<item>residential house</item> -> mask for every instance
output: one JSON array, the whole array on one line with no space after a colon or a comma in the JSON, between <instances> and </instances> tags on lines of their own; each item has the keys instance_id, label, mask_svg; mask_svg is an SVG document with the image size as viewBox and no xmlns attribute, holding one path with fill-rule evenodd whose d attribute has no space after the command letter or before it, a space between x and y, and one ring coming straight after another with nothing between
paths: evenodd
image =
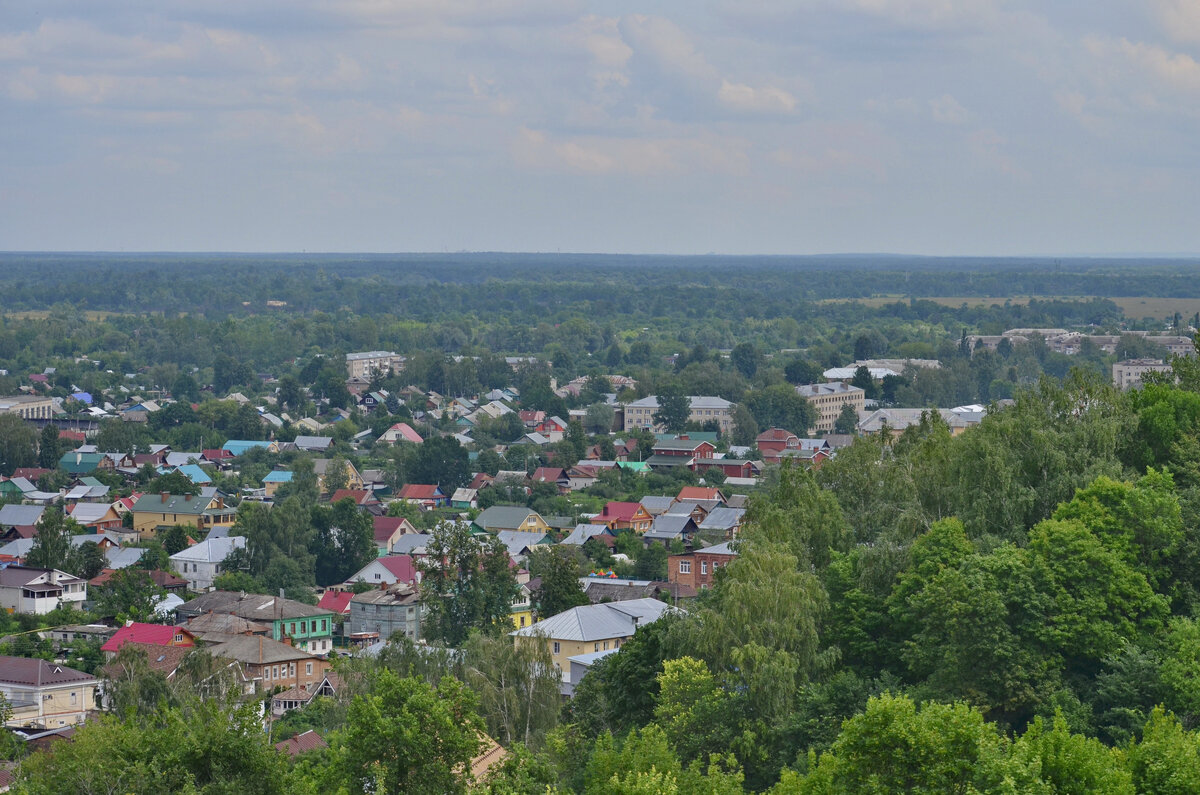
<instances>
[{"instance_id":1,"label":"residential house","mask_svg":"<svg viewBox=\"0 0 1200 795\"><path fill-rule=\"evenodd\" d=\"M535 511L521 506L495 505L486 509L475 518L473 524L481 530L495 534L501 531L549 532L550 528L543 518Z\"/></svg>"},{"instance_id":2,"label":"residential house","mask_svg":"<svg viewBox=\"0 0 1200 795\"><path fill-rule=\"evenodd\" d=\"M331 589L324 592L318 602L318 607L327 610L336 615L348 616L350 608L350 601L354 594L350 591L334 590Z\"/></svg>"},{"instance_id":3,"label":"residential house","mask_svg":"<svg viewBox=\"0 0 1200 795\"><path fill-rule=\"evenodd\" d=\"M106 659L111 660L124 645L131 642L159 647L194 647L196 643L196 636L186 628L167 625L129 622L117 630L101 647L101 651L105 653Z\"/></svg>"},{"instance_id":4,"label":"residential house","mask_svg":"<svg viewBox=\"0 0 1200 795\"><path fill-rule=\"evenodd\" d=\"M449 505L449 498L442 492L437 484L413 484L409 483L402 487L397 495L398 499L404 500L415 504L423 511L431 510Z\"/></svg>"},{"instance_id":5,"label":"residential house","mask_svg":"<svg viewBox=\"0 0 1200 795\"><path fill-rule=\"evenodd\" d=\"M695 469L695 462L697 458L711 459L715 452L715 446L709 441L682 436L677 438L659 440L654 445L651 457L645 462L653 469L658 469L680 467Z\"/></svg>"},{"instance_id":6,"label":"residential house","mask_svg":"<svg viewBox=\"0 0 1200 795\"><path fill-rule=\"evenodd\" d=\"M269 498L273 498L283 484L291 482L294 476L294 472L281 470L275 470L263 477L263 483L265 495Z\"/></svg>"},{"instance_id":7,"label":"residential house","mask_svg":"<svg viewBox=\"0 0 1200 795\"><path fill-rule=\"evenodd\" d=\"M553 539L548 533L539 531L519 531L504 530L496 532L496 537L506 548L511 558L519 562L524 560L531 552L537 546L553 544Z\"/></svg>"},{"instance_id":8,"label":"residential house","mask_svg":"<svg viewBox=\"0 0 1200 795\"><path fill-rule=\"evenodd\" d=\"M373 635L381 640L387 640L398 634L415 641L420 637L421 606L417 587L413 583L396 582L389 584L381 584L380 588L354 595L351 599L347 634L358 639Z\"/></svg>"},{"instance_id":9,"label":"residential house","mask_svg":"<svg viewBox=\"0 0 1200 795\"><path fill-rule=\"evenodd\" d=\"M726 499L719 488L714 487L684 486L680 491L676 498L677 501L707 501L714 500L723 504Z\"/></svg>"},{"instance_id":10,"label":"residential house","mask_svg":"<svg viewBox=\"0 0 1200 795\"><path fill-rule=\"evenodd\" d=\"M510 633L516 643L528 642L545 644L556 667L565 679L569 675L569 658L576 655L616 648L633 636L638 627L654 622L673 609L664 602L648 598L581 606L573 608Z\"/></svg>"},{"instance_id":11,"label":"residential house","mask_svg":"<svg viewBox=\"0 0 1200 795\"><path fill-rule=\"evenodd\" d=\"M384 556L390 554L397 539L406 534L417 534L418 530L404 517L373 516L373 530L378 556Z\"/></svg>"},{"instance_id":12,"label":"residential house","mask_svg":"<svg viewBox=\"0 0 1200 795\"><path fill-rule=\"evenodd\" d=\"M383 510L382 504L372 491L362 490L341 489L331 494L329 500L332 505L348 498L358 507L373 513L377 512L381 514Z\"/></svg>"},{"instance_id":13,"label":"residential house","mask_svg":"<svg viewBox=\"0 0 1200 795\"><path fill-rule=\"evenodd\" d=\"M188 619L180 620L197 638L207 644L212 644L226 641L238 636L261 636L270 637L272 632L272 624L245 619L234 615L210 612Z\"/></svg>"},{"instance_id":14,"label":"residential house","mask_svg":"<svg viewBox=\"0 0 1200 795\"><path fill-rule=\"evenodd\" d=\"M235 550L246 548L246 538L239 536L228 536L219 538L210 538L186 548L170 556L171 567L187 580L189 588L194 591L202 591L212 588L216 579L223 571L223 563Z\"/></svg>"},{"instance_id":15,"label":"residential house","mask_svg":"<svg viewBox=\"0 0 1200 795\"><path fill-rule=\"evenodd\" d=\"M596 523L604 524L615 532L622 530L630 530L636 533L644 533L649 530L653 522L653 518L640 503L609 501L603 508L600 514L593 518Z\"/></svg>"},{"instance_id":16,"label":"residential house","mask_svg":"<svg viewBox=\"0 0 1200 795\"><path fill-rule=\"evenodd\" d=\"M0 504L0 540L12 540L18 538L31 538L35 535L45 507L37 505Z\"/></svg>"},{"instance_id":17,"label":"residential house","mask_svg":"<svg viewBox=\"0 0 1200 795\"><path fill-rule=\"evenodd\" d=\"M292 600L273 596L222 591L213 591L198 597L180 606L176 612L182 621L210 612L228 614L271 626L271 638L278 641L289 639L299 648L317 654L326 654L331 651L333 622L330 611Z\"/></svg>"},{"instance_id":18,"label":"residential house","mask_svg":"<svg viewBox=\"0 0 1200 795\"><path fill-rule=\"evenodd\" d=\"M416 444L420 444L424 441L420 434L415 431L408 423L402 422L393 425L384 432L377 440L378 443L394 444L405 442Z\"/></svg>"},{"instance_id":19,"label":"residential house","mask_svg":"<svg viewBox=\"0 0 1200 795\"><path fill-rule=\"evenodd\" d=\"M652 526L642 537L645 547L657 542L669 547L672 542L688 543L697 531L698 525L690 515L681 515L666 513L654 518Z\"/></svg>"},{"instance_id":20,"label":"residential house","mask_svg":"<svg viewBox=\"0 0 1200 795\"><path fill-rule=\"evenodd\" d=\"M212 482L211 478L199 465L193 464L187 464L176 467L173 471L181 474L188 478L191 482L197 485L207 485Z\"/></svg>"},{"instance_id":21,"label":"residential house","mask_svg":"<svg viewBox=\"0 0 1200 795\"><path fill-rule=\"evenodd\" d=\"M745 459L723 458L698 458L693 461L694 470L698 472L703 473L710 469L718 469L724 478L754 478L761 472L761 462Z\"/></svg>"},{"instance_id":22,"label":"residential house","mask_svg":"<svg viewBox=\"0 0 1200 795\"><path fill-rule=\"evenodd\" d=\"M478 490L464 487L455 490L451 497L450 502L451 507L461 509L473 509L478 507Z\"/></svg>"},{"instance_id":23,"label":"residential house","mask_svg":"<svg viewBox=\"0 0 1200 795\"><path fill-rule=\"evenodd\" d=\"M576 688L584 677L594 665L607 656L618 652L617 648L610 649L573 656L568 658L569 670L564 672L560 688L560 694L566 697L572 697Z\"/></svg>"},{"instance_id":24,"label":"residential house","mask_svg":"<svg viewBox=\"0 0 1200 795\"><path fill-rule=\"evenodd\" d=\"M346 471L345 489L360 490L364 489L364 483L361 475L351 462L342 460ZM325 479L333 459L313 459L313 468L318 480L318 488L323 494L328 491L325 484Z\"/></svg>"},{"instance_id":25,"label":"residential house","mask_svg":"<svg viewBox=\"0 0 1200 795\"><path fill-rule=\"evenodd\" d=\"M307 752L328 748L328 743L318 734L311 729L304 732L299 733L288 739L275 744L275 749L293 759Z\"/></svg>"},{"instance_id":26,"label":"residential house","mask_svg":"<svg viewBox=\"0 0 1200 795\"><path fill-rule=\"evenodd\" d=\"M64 666L35 658L0 656L0 691L12 710L4 725L9 727L34 726L53 728L81 724L96 707L95 698L99 682L95 676Z\"/></svg>"},{"instance_id":27,"label":"residential house","mask_svg":"<svg viewBox=\"0 0 1200 795\"><path fill-rule=\"evenodd\" d=\"M565 470L559 467L538 467L529 478L530 483L550 483L555 485L561 495L570 492L570 479Z\"/></svg>"},{"instance_id":28,"label":"residential house","mask_svg":"<svg viewBox=\"0 0 1200 795\"><path fill-rule=\"evenodd\" d=\"M329 450L333 443L333 438L326 436L309 436L301 435L294 438L293 443L298 450L323 453Z\"/></svg>"},{"instance_id":29,"label":"residential house","mask_svg":"<svg viewBox=\"0 0 1200 795\"><path fill-rule=\"evenodd\" d=\"M667 512L675 502L675 497L666 496L646 495L640 502L644 509L653 517Z\"/></svg>"},{"instance_id":30,"label":"residential house","mask_svg":"<svg viewBox=\"0 0 1200 795\"><path fill-rule=\"evenodd\" d=\"M349 578L346 583L363 582L374 584L392 585L398 583L413 585L420 583L421 575L412 557L406 554L393 555L380 557L369 563Z\"/></svg>"},{"instance_id":31,"label":"residential house","mask_svg":"<svg viewBox=\"0 0 1200 795\"><path fill-rule=\"evenodd\" d=\"M133 528L144 541L156 537L159 531L178 525L188 525L196 527L198 533L206 534L215 527L232 527L236 518L236 509L225 506L224 495L210 487L202 487L197 495L174 495L166 492L143 495L133 506Z\"/></svg>"},{"instance_id":32,"label":"residential house","mask_svg":"<svg viewBox=\"0 0 1200 795\"><path fill-rule=\"evenodd\" d=\"M745 514L745 508L720 507L715 509L704 518L699 524L699 530L703 533L713 532L722 534L726 539L732 539L738 534Z\"/></svg>"},{"instance_id":33,"label":"residential house","mask_svg":"<svg viewBox=\"0 0 1200 795\"><path fill-rule=\"evenodd\" d=\"M668 581L689 586L698 590L711 587L718 569L727 565L737 557L737 553L732 546L732 542L728 541L681 555L668 556Z\"/></svg>"},{"instance_id":34,"label":"residential house","mask_svg":"<svg viewBox=\"0 0 1200 795\"><path fill-rule=\"evenodd\" d=\"M579 524L559 543L563 545L576 546L583 546L589 539L596 538L610 547L615 540L615 536L610 528L602 524ZM604 542L606 537L609 543Z\"/></svg>"},{"instance_id":35,"label":"residential house","mask_svg":"<svg viewBox=\"0 0 1200 795\"><path fill-rule=\"evenodd\" d=\"M270 453L279 453L279 447L277 443L272 441L256 440L229 440L223 445L222 449L236 457L241 455L251 449L264 449Z\"/></svg>"},{"instance_id":36,"label":"residential house","mask_svg":"<svg viewBox=\"0 0 1200 795\"><path fill-rule=\"evenodd\" d=\"M202 451L200 463L209 463L223 470L227 470L231 468L233 461L236 457L232 451L223 449L207 449Z\"/></svg>"},{"instance_id":37,"label":"residential house","mask_svg":"<svg viewBox=\"0 0 1200 795\"><path fill-rule=\"evenodd\" d=\"M63 454L60 458L58 468L70 475L87 475L99 469L115 470L113 462L104 453L84 453L72 451Z\"/></svg>"},{"instance_id":38,"label":"residential house","mask_svg":"<svg viewBox=\"0 0 1200 795\"><path fill-rule=\"evenodd\" d=\"M880 433L886 428L889 434L899 434L910 426L919 425L923 416L939 415L948 425L952 436L956 436L968 428L978 424L982 421L985 411L957 411L953 409L894 409L878 409L863 417L858 424L858 431L863 434L872 435Z\"/></svg>"},{"instance_id":39,"label":"residential house","mask_svg":"<svg viewBox=\"0 0 1200 795\"><path fill-rule=\"evenodd\" d=\"M59 570L36 568L18 565L8 565L0 569L0 608L12 613L43 614L51 612L62 604L78 607L87 599L87 583L83 579Z\"/></svg>"},{"instance_id":40,"label":"residential house","mask_svg":"<svg viewBox=\"0 0 1200 795\"><path fill-rule=\"evenodd\" d=\"M261 636L242 635L233 637L210 647L209 651L214 656L239 662L246 677L254 683L255 692L267 692L280 688L310 691L320 685L331 665L330 661L291 644L280 642Z\"/></svg>"}]
</instances>

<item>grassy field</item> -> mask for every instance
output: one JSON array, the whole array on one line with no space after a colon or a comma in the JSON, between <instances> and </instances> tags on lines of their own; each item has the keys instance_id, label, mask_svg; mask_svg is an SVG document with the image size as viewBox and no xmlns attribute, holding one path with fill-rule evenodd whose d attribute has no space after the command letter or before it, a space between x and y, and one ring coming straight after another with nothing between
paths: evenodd
<instances>
[{"instance_id":1,"label":"grassy field","mask_svg":"<svg viewBox=\"0 0 1200 795\"><path fill-rule=\"evenodd\" d=\"M1138 320L1147 317L1159 319L1167 318L1177 311L1183 315L1185 320L1200 311L1200 297L1182 298L1132 297L1114 297L1108 298L1119 306L1128 318ZM1006 301L1015 304L1029 303L1031 296L995 297L961 296L940 296L923 298L947 306L1003 305ZM898 301L908 301L908 296L892 295L857 299L831 299L831 301L845 301L854 300L867 306L877 307ZM1042 300L1088 300L1088 296L1037 296Z\"/></svg>"}]
</instances>

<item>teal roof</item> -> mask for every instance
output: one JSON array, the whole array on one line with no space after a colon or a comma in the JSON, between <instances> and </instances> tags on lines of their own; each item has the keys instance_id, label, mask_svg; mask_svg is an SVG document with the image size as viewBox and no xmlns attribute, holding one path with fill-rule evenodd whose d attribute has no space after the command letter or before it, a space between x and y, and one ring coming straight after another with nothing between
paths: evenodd
<instances>
[{"instance_id":1,"label":"teal roof","mask_svg":"<svg viewBox=\"0 0 1200 795\"><path fill-rule=\"evenodd\" d=\"M60 458L59 466L69 474L85 474L96 470L105 457L103 453L79 453L71 451L66 453Z\"/></svg>"},{"instance_id":2,"label":"teal roof","mask_svg":"<svg viewBox=\"0 0 1200 795\"><path fill-rule=\"evenodd\" d=\"M705 431L689 431L684 434L668 433L654 433L657 442L677 440L682 436L687 436L689 441L705 441L715 445L717 443L719 434L717 432Z\"/></svg>"},{"instance_id":3,"label":"teal roof","mask_svg":"<svg viewBox=\"0 0 1200 795\"><path fill-rule=\"evenodd\" d=\"M177 467L174 470L182 474L194 483L199 484L207 484L212 482L210 477L199 465L193 464L188 464Z\"/></svg>"},{"instance_id":4,"label":"teal roof","mask_svg":"<svg viewBox=\"0 0 1200 795\"><path fill-rule=\"evenodd\" d=\"M263 478L263 483L287 483L292 481L294 473L290 471L279 471L277 470L270 473Z\"/></svg>"},{"instance_id":5,"label":"teal roof","mask_svg":"<svg viewBox=\"0 0 1200 795\"><path fill-rule=\"evenodd\" d=\"M626 469L638 472L644 472L649 471L650 467L647 462L640 462L618 461L617 464L618 468Z\"/></svg>"},{"instance_id":6,"label":"teal roof","mask_svg":"<svg viewBox=\"0 0 1200 795\"><path fill-rule=\"evenodd\" d=\"M167 513L177 514L198 515L204 513L211 501L211 497L178 495L167 494L165 502L161 494L145 494L133 506L132 510L136 512Z\"/></svg>"},{"instance_id":7,"label":"teal roof","mask_svg":"<svg viewBox=\"0 0 1200 795\"><path fill-rule=\"evenodd\" d=\"M238 456L246 452L247 450L260 447L264 448L269 447L271 443L267 441L241 440L230 440L223 445L222 449L227 450L235 456Z\"/></svg>"}]
</instances>

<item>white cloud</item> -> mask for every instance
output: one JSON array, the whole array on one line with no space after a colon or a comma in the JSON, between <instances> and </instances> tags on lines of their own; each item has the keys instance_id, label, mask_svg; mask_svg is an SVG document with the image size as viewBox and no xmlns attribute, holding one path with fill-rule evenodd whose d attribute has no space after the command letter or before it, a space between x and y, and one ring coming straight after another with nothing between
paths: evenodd
<instances>
[{"instance_id":1,"label":"white cloud","mask_svg":"<svg viewBox=\"0 0 1200 795\"><path fill-rule=\"evenodd\" d=\"M724 104L737 111L776 113L790 113L794 111L797 103L795 97L781 89L769 86L757 88L748 85L732 83L723 79L718 94L718 99Z\"/></svg>"},{"instance_id":2,"label":"white cloud","mask_svg":"<svg viewBox=\"0 0 1200 795\"><path fill-rule=\"evenodd\" d=\"M541 131L525 128L520 130L511 150L516 162L526 168L591 175L623 174L638 177L689 174L700 172L733 174L745 172L748 161L743 142L717 137L642 139L595 136L552 137Z\"/></svg>"},{"instance_id":3,"label":"white cloud","mask_svg":"<svg viewBox=\"0 0 1200 795\"><path fill-rule=\"evenodd\" d=\"M954 125L963 125L970 119L970 114L951 94L943 94L942 96L929 101L933 119L938 123Z\"/></svg>"}]
</instances>

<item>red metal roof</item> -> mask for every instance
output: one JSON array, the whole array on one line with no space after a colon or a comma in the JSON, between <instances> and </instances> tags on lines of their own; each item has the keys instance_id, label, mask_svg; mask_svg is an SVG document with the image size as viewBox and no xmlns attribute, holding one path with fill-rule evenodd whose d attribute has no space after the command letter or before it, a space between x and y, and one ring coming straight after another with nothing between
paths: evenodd
<instances>
[{"instance_id":1,"label":"red metal roof","mask_svg":"<svg viewBox=\"0 0 1200 795\"><path fill-rule=\"evenodd\" d=\"M376 559L380 564L399 581L407 583L415 583L417 579L417 570L410 555L390 555Z\"/></svg>"},{"instance_id":2,"label":"red metal roof","mask_svg":"<svg viewBox=\"0 0 1200 795\"><path fill-rule=\"evenodd\" d=\"M637 513L642 507L640 503L634 502L620 502L610 501L604 506L601 516L604 518L626 521L632 520Z\"/></svg>"},{"instance_id":3,"label":"red metal roof","mask_svg":"<svg viewBox=\"0 0 1200 795\"><path fill-rule=\"evenodd\" d=\"M399 491L399 499L418 500L435 500L444 496L439 491L437 484L407 484Z\"/></svg>"},{"instance_id":4,"label":"red metal roof","mask_svg":"<svg viewBox=\"0 0 1200 795\"><path fill-rule=\"evenodd\" d=\"M371 491L361 490L339 489L331 495L330 502L335 503L343 499L350 498L358 505L363 505L377 501Z\"/></svg>"},{"instance_id":5,"label":"red metal roof","mask_svg":"<svg viewBox=\"0 0 1200 795\"><path fill-rule=\"evenodd\" d=\"M164 646L194 646L194 637L191 632L183 628L166 625L148 624L134 622L120 628L100 649L105 652L116 652L127 642L133 642L151 645ZM183 635L181 643L175 641L176 635Z\"/></svg>"},{"instance_id":6,"label":"red metal roof","mask_svg":"<svg viewBox=\"0 0 1200 795\"><path fill-rule=\"evenodd\" d=\"M327 743L312 729L275 744L276 750L286 753L290 756L295 756L310 751L328 747Z\"/></svg>"},{"instance_id":7,"label":"red metal roof","mask_svg":"<svg viewBox=\"0 0 1200 795\"><path fill-rule=\"evenodd\" d=\"M318 603L318 607L346 616L349 612L350 601L354 593L347 591L337 591L331 590L324 593Z\"/></svg>"}]
</instances>

